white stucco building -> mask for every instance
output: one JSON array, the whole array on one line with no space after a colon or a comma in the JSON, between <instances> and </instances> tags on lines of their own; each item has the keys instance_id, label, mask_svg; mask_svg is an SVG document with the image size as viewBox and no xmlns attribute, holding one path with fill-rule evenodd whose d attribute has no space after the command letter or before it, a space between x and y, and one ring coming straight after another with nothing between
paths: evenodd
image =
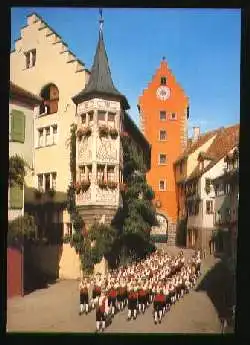
<instances>
[{"instance_id":1,"label":"white stucco building","mask_svg":"<svg viewBox=\"0 0 250 345\"><path fill-rule=\"evenodd\" d=\"M196 167L185 182L186 196L186 203L188 212L187 225L187 242L189 247L194 247L206 250L209 246L211 238L215 229L214 206L215 192L213 186L212 180L221 175L222 175L227 165L224 160L225 156L230 149L234 148L237 143L239 134L239 125L219 129L215 137L208 147L206 151L201 151L197 156L197 160Z\"/></svg>"}]
</instances>

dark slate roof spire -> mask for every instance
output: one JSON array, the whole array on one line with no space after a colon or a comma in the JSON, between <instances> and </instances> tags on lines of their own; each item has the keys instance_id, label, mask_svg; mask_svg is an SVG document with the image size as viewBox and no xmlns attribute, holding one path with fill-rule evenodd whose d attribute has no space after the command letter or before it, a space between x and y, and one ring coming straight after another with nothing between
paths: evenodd
<instances>
[{"instance_id":1,"label":"dark slate roof spire","mask_svg":"<svg viewBox=\"0 0 250 345\"><path fill-rule=\"evenodd\" d=\"M99 24L100 24L99 33L99 38L94 59L94 62L91 70L91 74L87 85L82 91L72 98L75 103L77 104L81 102L90 97L90 95L110 96L121 101L125 110L130 108L127 100L125 96L120 93L115 87L113 83L109 66L108 59L105 47L103 36L103 25L104 21L102 15L102 9L99 10L100 15Z\"/></svg>"}]
</instances>

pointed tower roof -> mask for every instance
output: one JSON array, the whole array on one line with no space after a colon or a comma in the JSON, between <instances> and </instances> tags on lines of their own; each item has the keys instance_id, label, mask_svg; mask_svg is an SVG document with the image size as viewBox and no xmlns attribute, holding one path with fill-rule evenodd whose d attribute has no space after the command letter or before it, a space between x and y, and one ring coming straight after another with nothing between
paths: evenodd
<instances>
[{"instance_id":1,"label":"pointed tower roof","mask_svg":"<svg viewBox=\"0 0 250 345\"><path fill-rule=\"evenodd\" d=\"M113 83L109 66L108 59L105 47L103 36L102 27L103 21L101 18L100 23L99 38L94 59L94 62L91 71L90 77L87 85L82 91L72 98L73 102L77 104L89 98L94 95L107 96L115 97L121 101L124 109L129 109L130 107L127 100L125 96L118 91L115 87Z\"/></svg>"}]
</instances>

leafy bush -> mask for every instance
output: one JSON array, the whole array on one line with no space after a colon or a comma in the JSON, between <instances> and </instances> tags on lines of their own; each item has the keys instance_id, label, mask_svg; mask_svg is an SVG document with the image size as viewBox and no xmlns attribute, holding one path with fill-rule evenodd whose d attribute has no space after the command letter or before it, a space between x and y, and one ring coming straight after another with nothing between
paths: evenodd
<instances>
[{"instance_id":1,"label":"leafy bush","mask_svg":"<svg viewBox=\"0 0 250 345\"><path fill-rule=\"evenodd\" d=\"M28 240L35 239L37 235L37 226L34 217L26 213L25 212L24 216L20 216L13 220L9 222L8 227L8 244L12 244L19 243L23 242L23 240L28 239Z\"/></svg>"}]
</instances>

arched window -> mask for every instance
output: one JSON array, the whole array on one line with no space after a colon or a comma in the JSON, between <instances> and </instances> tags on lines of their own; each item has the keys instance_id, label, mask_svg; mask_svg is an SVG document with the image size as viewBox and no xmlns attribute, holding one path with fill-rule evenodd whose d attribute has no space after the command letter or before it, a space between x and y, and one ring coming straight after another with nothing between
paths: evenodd
<instances>
[{"instance_id":1,"label":"arched window","mask_svg":"<svg viewBox=\"0 0 250 345\"><path fill-rule=\"evenodd\" d=\"M43 88L41 92L41 96L43 100L43 101L40 107L40 114L52 114L57 112L58 110L59 95L59 91L56 85L52 84L49 84L44 87Z\"/></svg>"}]
</instances>

